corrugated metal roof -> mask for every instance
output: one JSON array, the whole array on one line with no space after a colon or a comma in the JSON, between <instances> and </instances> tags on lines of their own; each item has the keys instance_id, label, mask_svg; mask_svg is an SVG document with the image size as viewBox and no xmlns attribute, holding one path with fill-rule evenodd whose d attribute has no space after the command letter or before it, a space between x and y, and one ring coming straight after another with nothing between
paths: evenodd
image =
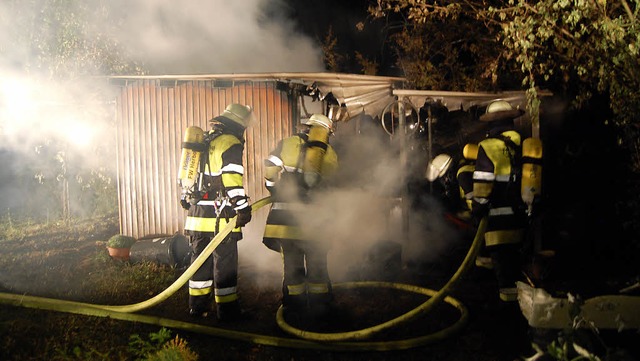
<instances>
[{"instance_id":1,"label":"corrugated metal roof","mask_svg":"<svg viewBox=\"0 0 640 361\"><path fill-rule=\"evenodd\" d=\"M451 110L456 109L468 110L471 106L485 106L491 101L497 99L502 99L510 102L514 105L525 106L526 96L526 91L486 92L463 92L445 91L423 90L394 89L392 93L400 98L410 99L411 103L418 107L422 106L427 99L439 100ZM540 90L537 95L545 97L552 95L549 91Z\"/></svg>"},{"instance_id":2,"label":"corrugated metal roof","mask_svg":"<svg viewBox=\"0 0 640 361\"><path fill-rule=\"evenodd\" d=\"M462 109L466 111L473 106L484 107L490 102L497 99L503 99L522 109L526 108L527 95L525 91L484 92L464 92L442 91L394 89L392 94L403 100L408 101L418 109L429 99L440 102L450 110ZM534 121L531 125L531 134L536 137L539 137L540 126L539 122ZM543 97L548 97L553 95L550 91L538 89L538 96Z\"/></svg>"},{"instance_id":3,"label":"corrugated metal roof","mask_svg":"<svg viewBox=\"0 0 640 361\"><path fill-rule=\"evenodd\" d=\"M318 87L324 96L330 93L343 105L347 108L349 118L365 113L372 116L379 116L385 106L394 99L393 89L401 87L406 79L398 77L388 77L352 74L334 73L246 73L242 74L222 74L188 75L135 76L115 76L110 78L126 82L147 79L155 79L167 83L175 82L205 80L219 82L228 82L232 87L236 82L251 81L276 81Z\"/></svg>"}]
</instances>

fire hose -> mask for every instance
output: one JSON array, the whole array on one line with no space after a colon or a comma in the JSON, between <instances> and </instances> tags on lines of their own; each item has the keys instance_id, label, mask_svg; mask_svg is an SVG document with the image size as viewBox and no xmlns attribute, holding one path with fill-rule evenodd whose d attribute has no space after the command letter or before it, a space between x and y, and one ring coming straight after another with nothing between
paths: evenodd
<instances>
[{"instance_id":1,"label":"fire hose","mask_svg":"<svg viewBox=\"0 0 640 361\"><path fill-rule=\"evenodd\" d=\"M456 299L448 295L462 276L471 266L480 248L486 220L481 221L472 244L465 258L451 279L438 291L412 285L386 282L350 282L333 284L337 288L380 287L390 288L429 296L429 300L399 317L375 326L354 331L335 333L319 333L298 329L285 322L281 306L276 313L277 323L282 330L298 339L262 335L213 327L147 315L133 313L157 305L172 295L183 286L213 251L235 227L235 216L229 223L209 244L176 281L159 294L145 301L128 305L102 305L32 296L6 293L0 293L0 303L9 305L115 319L156 325L270 346L323 350L348 351L384 351L408 349L443 340L459 331L466 323L468 316L467 308ZM380 332L393 327L397 327L426 314L443 301L460 311L460 317L456 323L439 331L430 334L402 340L386 341L362 341ZM252 204L253 212L270 203L270 198L266 197Z\"/></svg>"}]
</instances>

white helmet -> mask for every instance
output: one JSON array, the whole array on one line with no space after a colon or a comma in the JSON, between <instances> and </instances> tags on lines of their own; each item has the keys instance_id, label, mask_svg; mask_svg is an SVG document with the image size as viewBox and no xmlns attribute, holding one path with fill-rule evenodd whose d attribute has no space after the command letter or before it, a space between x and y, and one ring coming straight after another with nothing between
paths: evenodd
<instances>
[{"instance_id":1,"label":"white helmet","mask_svg":"<svg viewBox=\"0 0 640 361\"><path fill-rule=\"evenodd\" d=\"M331 119L324 115L320 114L313 114L310 118L306 120L306 121L302 123L310 126L317 125L324 127L329 130L332 131L332 125L333 123Z\"/></svg>"},{"instance_id":2,"label":"white helmet","mask_svg":"<svg viewBox=\"0 0 640 361\"><path fill-rule=\"evenodd\" d=\"M520 109L514 109L510 103L504 100L495 100L486 107L486 113L479 117L479 120L485 122L490 122L509 119L514 119L524 114L524 111Z\"/></svg>"},{"instance_id":3,"label":"white helmet","mask_svg":"<svg viewBox=\"0 0 640 361\"><path fill-rule=\"evenodd\" d=\"M436 156L433 160L429 162L425 176L428 181L432 182L439 178L443 177L452 164L452 157L446 154L441 154Z\"/></svg>"}]
</instances>

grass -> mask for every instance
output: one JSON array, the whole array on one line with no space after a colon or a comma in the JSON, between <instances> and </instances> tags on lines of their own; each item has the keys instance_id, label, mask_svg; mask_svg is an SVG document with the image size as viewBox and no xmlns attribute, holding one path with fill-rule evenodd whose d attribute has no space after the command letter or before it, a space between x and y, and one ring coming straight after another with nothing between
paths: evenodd
<instances>
[{"instance_id":1,"label":"grass","mask_svg":"<svg viewBox=\"0 0 640 361\"><path fill-rule=\"evenodd\" d=\"M162 291L176 279L177 270L169 266L150 262L133 263L111 259L106 249L106 243L117 228L117 218L106 217L92 220L74 220L62 223L37 224L28 220L17 222L13 220L0 223L0 266L3 270L3 275L0 279L0 291L25 294L103 304L128 304L144 300ZM158 330L151 326L123 323L112 320L18 308L0 307L0 359L7 360L185 360L195 360L198 356L189 349L185 340L167 330ZM146 347L135 350L130 343L139 346L146 341ZM139 334L149 335L148 339Z\"/></svg>"},{"instance_id":2,"label":"grass","mask_svg":"<svg viewBox=\"0 0 640 361\"><path fill-rule=\"evenodd\" d=\"M59 223L37 224L27 221L0 224L0 292L41 296L99 304L122 305L143 301L161 292L179 277L180 270L153 262L135 263L111 259L106 249L108 239L119 232L117 215ZM0 306L0 360L174 360L192 360L198 355L225 355L224 359L249 360L269 360L294 359L302 361L318 360L318 352L264 347L189 333L169 335L157 326L17 307ZM489 299L493 293L478 293L476 285L490 283L483 278L460 285L460 296L471 296L470 304L486 302L489 311L473 312L475 319L455 343L466 346L454 349L445 341L428 348L434 360L468 359L487 360L500 359L496 346L484 348L489 340L510 336L499 333ZM280 331L274 324L274 314L279 304L280 290L277 283L274 289L263 288L256 279L243 272L240 280L245 282L240 286L242 300L254 319L239 326L241 330L261 334L276 334ZM393 314L397 305L403 312L413 305L402 297L376 292L374 296L364 298L342 295L341 302L354 320L370 321ZM160 304L143 311L151 315L190 322L187 313L187 292L183 289ZM424 350L417 349L403 353L331 354L334 360L423 360ZM449 324L445 312L430 316L429 322ZM557 343L542 352L551 352L566 345ZM424 330L428 323L421 321L414 328ZM413 327L406 327L412 336ZM205 320L210 325L216 321Z\"/></svg>"}]
</instances>

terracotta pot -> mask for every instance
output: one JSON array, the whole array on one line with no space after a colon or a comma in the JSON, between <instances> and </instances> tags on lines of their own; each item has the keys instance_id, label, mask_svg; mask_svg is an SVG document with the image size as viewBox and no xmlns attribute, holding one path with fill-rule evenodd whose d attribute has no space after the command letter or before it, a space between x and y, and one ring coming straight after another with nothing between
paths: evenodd
<instances>
[{"instance_id":1,"label":"terracotta pot","mask_svg":"<svg viewBox=\"0 0 640 361\"><path fill-rule=\"evenodd\" d=\"M117 248L107 247L110 256L115 259L126 261L128 261L130 256L130 248Z\"/></svg>"}]
</instances>

